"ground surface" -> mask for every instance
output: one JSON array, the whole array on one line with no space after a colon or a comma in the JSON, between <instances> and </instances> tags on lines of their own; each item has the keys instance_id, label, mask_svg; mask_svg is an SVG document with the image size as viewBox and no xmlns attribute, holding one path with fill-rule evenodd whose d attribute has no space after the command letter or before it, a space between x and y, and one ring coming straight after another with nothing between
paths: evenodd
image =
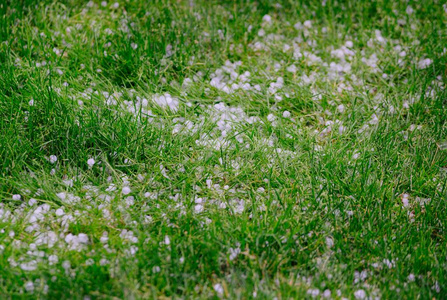
<instances>
[{"instance_id":1,"label":"ground surface","mask_svg":"<svg viewBox=\"0 0 447 300\"><path fill-rule=\"evenodd\" d=\"M275 2L146 1L8 1L0 6L0 298L111 298L303 298L444 298L447 293L446 233L447 213L447 163L446 40L447 6L441 1L293 1Z\"/></svg>"}]
</instances>

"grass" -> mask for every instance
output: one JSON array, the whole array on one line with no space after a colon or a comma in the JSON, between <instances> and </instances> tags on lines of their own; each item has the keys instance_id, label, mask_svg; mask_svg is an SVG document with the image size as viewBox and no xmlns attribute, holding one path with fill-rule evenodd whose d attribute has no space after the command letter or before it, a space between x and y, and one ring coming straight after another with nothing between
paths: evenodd
<instances>
[{"instance_id":1,"label":"grass","mask_svg":"<svg viewBox=\"0 0 447 300\"><path fill-rule=\"evenodd\" d=\"M140 299L145 298L316 298L352 299L401 298L443 299L447 293L446 221L447 217L447 108L445 87L447 7L438 1L205 1L20 1L0 3L0 298Z\"/></svg>"}]
</instances>

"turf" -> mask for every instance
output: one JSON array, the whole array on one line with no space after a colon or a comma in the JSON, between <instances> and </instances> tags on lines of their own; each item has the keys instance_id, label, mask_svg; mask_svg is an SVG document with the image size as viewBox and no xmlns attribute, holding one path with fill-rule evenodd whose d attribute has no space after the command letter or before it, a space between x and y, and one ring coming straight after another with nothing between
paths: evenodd
<instances>
[{"instance_id":1,"label":"turf","mask_svg":"<svg viewBox=\"0 0 447 300\"><path fill-rule=\"evenodd\" d=\"M310 298L357 299L443 299L447 294L447 103L446 99L447 5L440 1L208 1L121 0L109 2L70 0L56 1L5 0L0 6L0 298L103 299L190 298L271 299Z\"/></svg>"}]
</instances>

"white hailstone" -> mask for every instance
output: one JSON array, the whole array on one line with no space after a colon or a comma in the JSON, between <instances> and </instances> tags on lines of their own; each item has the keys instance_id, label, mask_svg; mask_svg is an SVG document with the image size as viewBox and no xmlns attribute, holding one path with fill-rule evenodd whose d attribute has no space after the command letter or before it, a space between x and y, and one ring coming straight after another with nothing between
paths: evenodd
<instances>
[{"instance_id":1,"label":"white hailstone","mask_svg":"<svg viewBox=\"0 0 447 300\"><path fill-rule=\"evenodd\" d=\"M67 270L67 269L71 268L71 264L70 261L67 260L62 263L62 267Z\"/></svg>"},{"instance_id":2,"label":"white hailstone","mask_svg":"<svg viewBox=\"0 0 447 300\"><path fill-rule=\"evenodd\" d=\"M167 234L164 238L164 244L166 245L170 245L170 239L168 235Z\"/></svg>"},{"instance_id":3,"label":"white hailstone","mask_svg":"<svg viewBox=\"0 0 447 300\"><path fill-rule=\"evenodd\" d=\"M265 31L262 29L261 28L258 32L258 36L261 37L263 37L265 35Z\"/></svg>"},{"instance_id":4,"label":"white hailstone","mask_svg":"<svg viewBox=\"0 0 447 300\"><path fill-rule=\"evenodd\" d=\"M185 78L182 84L182 88L186 88L190 86L193 82L193 80L189 78Z\"/></svg>"},{"instance_id":5,"label":"white hailstone","mask_svg":"<svg viewBox=\"0 0 447 300\"><path fill-rule=\"evenodd\" d=\"M224 291L223 286L220 284L218 283L214 285L213 288L216 292L217 294L222 295Z\"/></svg>"},{"instance_id":6,"label":"white hailstone","mask_svg":"<svg viewBox=\"0 0 447 300\"><path fill-rule=\"evenodd\" d=\"M147 214L144 218L144 222L145 224L149 224L152 223L153 219L152 216L148 215Z\"/></svg>"},{"instance_id":7,"label":"white hailstone","mask_svg":"<svg viewBox=\"0 0 447 300\"><path fill-rule=\"evenodd\" d=\"M402 202L404 207L408 207L409 205L409 195L407 194L403 194L402 197Z\"/></svg>"},{"instance_id":8,"label":"white hailstone","mask_svg":"<svg viewBox=\"0 0 447 300\"><path fill-rule=\"evenodd\" d=\"M372 125L375 125L379 123L379 119L377 115L375 114L374 113L371 117L371 120L368 122Z\"/></svg>"},{"instance_id":9,"label":"white hailstone","mask_svg":"<svg viewBox=\"0 0 447 300\"><path fill-rule=\"evenodd\" d=\"M262 22L271 23L272 21L272 20L271 16L267 15L264 15L262 19L264 21Z\"/></svg>"},{"instance_id":10,"label":"white hailstone","mask_svg":"<svg viewBox=\"0 0 447 300\"><path fill-rule=\"evenodd\" d=\"M270 114L267 116L267 120L271 122L273 122L275 120L275 116L272 114Z\"/></svg>"},{"instance_id":11,"label":"white hailstone","mask_svg":"<svg viewBox=\"0 0 447 300\"><path fill-rule=\"evenodd\" d=\"M126 186L122 188L122 193L123 195L127 195L132 192L131 191L130 187Z\"/></svg>"},{"instance_id":12,"label":"white hailstone","mask_svg":"<svg viewBox=\"0 0 447 300\"><path fill-rule=\"evenodd\" d=\"M411 6L407 6L406 11L407 14L409 15L413 14L414 10Z\"/></svg>"},{"instance_id":13,"label":"white hailstone","mask_svg":"<svg viewBox=\"0 0 447 300\"><path fill-rule=\"evenodd\" d=\"M303 28L302 24L299 22L295 24L294 27L296 30L299 30Z\"/></svg>"},{"instance_id":14,"label":"white hailstone","mask_svg":"<svg viewBox=\"0 0 447 300\"><path fill-rule=\"evenodd\" d=\"M364 290L360 289L361 290L356 290L358 291L354 292L354 297L357 299L364 299L366 296L366 292Z\"/></svg>"},{"instance_id":15,"label":"white hailstone","mask_svg":"<svg viewBox=\"0 0 447 300\"><path fill-rule=\"evenodd\" d=\"M182 264L184 263L184 257L180 257L179 261L181 265Z\"/></svg>"},{"instance_id":16,"label":"white hailstone","mask_svg":"<svg viewBox=\"0 0 447 300\"><path fill-rule=\"evenodd\" d=\"M113 5L113 8L116 9L119 7L119 3L117 2L116 1Z\"/></svg>"},{"instance_id":17,"label":"white hailstone","mask_svg":"<svg viewBox=\"0 0 447 300\"><path fill-rule=\"evenodd\" d=\"M21 199L21 195L17 194L14 194L12 197L13 200L20 200Z\"/></svg>"},{"instance_id":18,"label":"white hailstone","mask_svg":"<svg viewBox=\"0 0 447 300\"><path fill-rule=\"evenodd\" d=\"M82 233L78 235L74 235L70 233L65 238L65 242L71 247L68 249L72 250L76 250L79 251L83 249L83 245L87 244L88 242L88 237L87 235Z\"/></svg>"},{"instance_id":19,"label":"white hailstone","mask_svg":"<svg viewBox=\"0 0 447 300\"><path fill-rule=\"evenodd\" d=\"M383 262L388 268L393 268L395 266L394 261L395 260L384 259Z\"/></svg>"},{"instance_id":20,"label":"white hailstone","mask_svg":"<svg viewBox=\"0 0 447 300\"><path fill-rule=\"evenodd\" d=\"M53 164L58 160L57 156L55 155L50 155L49 160L50 163Z\"/></svg>"},{"instance_id":21,"label":"white hailstone","mask_svg":"<svg viewBox=\"0 0 447 300\"><path fill-rule=\"evenodd\" d=\"M48 257L49 265L53 265L57 263L58 261L58 256L56 255L51 255Z\"/></svg>"},{"instance_id":22,"label":"white hailstone","mask_svg":"<svg viewBox=\"0 0 447 300\"><path fill-rule=\"evenodd\" d=\"M309 20L307 20L303 23L304 27L311 28L312 26L312 22Z\"/></svg>"},{"instance_id":23,"label":"white hailstone","mask_svg":"<svg viewBox=\"0 0 447 300\"><path fill-rule=\"evenodd\" d=\"M135 198L132 196L128 196L125 200L126 204L128 207L134 205L135 201Z\"/></svg>"},{"instance_id":24,"label":"white hailstone","mask_svg":"<svg viewBox=\"0 0 447 300\"><path fill-rule=\"evenodd\" d=\"M206 182L206 186L207 184L208 189L211 189L212 185L212 180L211 179L207 179Z\"/></svg>"},{"instance_id":25,"label":"white hailstone","mask_svg":"<svg viewBox=\"0 0 447 300\"><path fill-rule=\"evenodd\" d=\"M68 180L63 180L63 183L69 187L73 187L73 179L66 179Z\"/></svg>"},{"instance_id":26,"label":"white hailstone","mask_svg":"<svg viewBox=\"0 0 447 300\"><path fill-rule=\"evenodd\" d=\"M338 109L339 113L343 113L345 110L345 106L342 104L341 104L337 106L337 111Z\"/></svg>"},{"instance_id":27,"label":"white hailstone","mask_svg":"<svg viewBox=\"0 0 447 300\"><path fill-rule=\"evenodd\" d=\"M131 45L132 49L136 50L138 48L138 44L134 43L131 43Z\"/></svg>"},{"instance_id":28,"label":"white hailstone","mask_svg":"<svg viewBox=\"0 0 447 300\"><path fill-rule=\"evenodd\" d=\"M228 250L230 250L230 254L229 258L231 262L233 260L240 254L241 250L240 248L234 248L236 249L231 248Z\"/></svg>"},{"instance_id":29,"label":"white hailstone","mask_svg":"<svg viewBox=\"0 0 447 300\"><path fill-rule=\"evenodd\" d=\"M106 232L104 232L100 239L100 242L104 244L108 242L109 238L108 237L108 233Z\"/></svg>"},{"instance_id":30,"label":"white hailstone","mask_svg":"<svg viewBox=\"0 0 447 300\"><path fill-rule=\"evenodd\" d=\"M431 59L427 58L428 59L421 59L418 63L418 68L420 69L424 69L431 65L433 61Z\"/></svg>"},{"instance_id":31,"label":"white hailstone","mask_svg":"<svg viewBox=\"0 0 447 300\"><path fill-rule=\"evenodd\" d=\"M78 235L78 239L80 243L87 244L88 242L88 236L86 234L82 233L81 233Z\"/></svg>"},{"instance_id":32,"label":"white hailstone","mask_svg":"<svg viewBox=\"0 0 447 300\"><path fill-rule=\"evenodd\" d=\"M20 264L20 268L25 271L33 271L37 269L37 261L33 260L32 261Z\"/></svg>"},{"instance_id":33,"label":"white hailstone","mask_svg":"<svg viewBox=\"0 0 447 300\"><path fill-rule=\"evenodd\" d=\"M351 41L346 41L345 46L349 48L352 48L353 46L353 42Z\"/></svg>"},{"instance_id":34,"label":"white hailstone","mask_svg":"<svg viewBox=\"0 0 447 300\"><path fill-rule=\"evenodd\" d=\"M408 278L407 278L409 282L414 282L415 280L415 275L413 274L409 274Z\"/></svg>"},{"instance_id":35,"label":"white hailstone","mask_svg":"<svg viewBox=\"0 0 447 300\"><path fill-rule=\"evenodd\" d=\"M292 73L296 73L298 69L297 68L295 65L291 65L286 68L287 71Z\"/></svg>"},{"instance_id":36,"label":"white hailstone","mask_svg":"<svg viewBox=\"0 0 447 300\"><path fill-rule=\"evenodd\" d=\"M128 253L133 256L135 255L138 250L138 247L134 246L131 246Z\"/></svg>"},{"instance_id":37,"label":"white hailstone","mask_svg":"<svg viewBox=\"0 0 447 300\"><path fill-rule=\"evenodd\" d=\"M179 106L179 102L177 98L171 96L170 94L166 93L167 94L157 96L157 95L153 97L153 101L158 105L163 108L169 107L173 112L177 111Z\"/></svg>"},{"instance_id":38,"label":"white hailstone","mask_svg":"<svg viewBox=\"0 0 447 300\"><path fill-rule=\"evenodd\" d=\"M386 40L382 35L381 31L379 30L375 30L375 32L376 38L379 43L386 44Z\"/></svg>"},{"instance_id":39,"label":"white hailstone","mask_svg":"<svg viewBox=\"0 0 447 300\"><path fill-rule=\"evenodd\" d=\"M101 6L106 7L107 6L107 2L106 1L102 1L101 4Z\"/></svg>"},{"instance_id":40,"label":"white hailstone","mask_svg":"<svg viewBox=\"0 0 447 300\"><path fill-rule=\"evenodd\" d=\"M28 205L31 206L35 205L37 202L37 200L33 198L32 198L28 201Z\"/></svg>"},{"instance_id":41,"label":"white hailstone","mask_svg":"<svg viewBox=\"0 0 447 300\"><path fill-rule=\"evenodd\" d=\"M438 293L440 293L441 289L438 281L436 281L434 285L433 287L432 285L432 289L436 291Z\"/></svg>"},{"instance_id":42,"label":"white hailstone","mask_svg":"<svg viewBox=\"0 0 447 300\"><path fill-rule=\"evenodd\" d=\"M28 102L29 106L34 106L34 99L32 99Z\"/></svg>"},{"instance_id":43,"label":"white hailstone","mask_svg":"<svg viewBox=\"0 0 447 300\"><path fill-rule=\"evenodd\" d=\"M326 237L326 244L328 248L332 248L334 245L334 240L330 237Z\"/></svg>"},{"instance_id":44,"label":"white hailstone","mask_svg":"<svg viewBox=\"0 0 447 300\"><path fill-rule=\"evenodd\" d=\"M162 269L158 266L154 266L152 270L154 274L155 273L159 273L161 270Z\"/></svg>"},{"instance_id":45,"label":"white hailstone","mask_svg":"<svg viewBox=\"0 0 447 300\"><path fill-rule=\"evenodd\" d=\"M198 204L196 205L195 205L194 209L196 213L200 213L203 212L204 208L203 205L199 204Z\"/></svg>"},{"instance_id":46,"label":"white hailstone","mask_svg":"<svg viewBox=\"0 0 447 300\"><path fill-rule=\"evenodd\" d=\"M87 163L90 168L92 168L95 163L95 160L92 158L91 158L87 160Z\"/></svg>"},{"instance_id":47,"label":"white hailstone","mask_svg":"<svg viewBox=\"0 0 447 300\"><path fill-rule=\"evenodd\" d=\"M63 75L63 71L59 69L56 69L56 71L59 75Z\"/></svg>"},{"instance_id":48,"label":"white hailstone","mask_svg":"<svg viewBox=\"0 0 447 300\"><path fill-rule=\"evenodd\" d=\"M320 290L318 289L309 289L308 291L307 289L307 294L311 295L312 297L316 297L320 294Z\"/></svg>"},{"instance_id":49,"label":"white hailstone","mask_svg":"<svg viewBox=\"0 0 447 300\"><path fill-rule=\"evenodd\" d=\"M285 118L289 118L291 115L292 114L288 111L284 111L283 113L283 117Z\"/></svg>"},{"instance_id":50,"label":"white hailstone","mask_svg":"<svg viewBox=\"0 0 447 300\"><path fill-rule=\"evenodd\" d=\"M65 192L59 192L61 193L57 193L56 196L63 201L64 200L65 200L67 196Z\"/></svg>"},{"instance_id":51,"label":"white hailstone","mask_svg":"<svg viewBox=\"0 0 447 300\"><path fill-rule=\"evenodd\" d=\"M125 229L124 228L120 234L120 237L125 240L127 240L133 243L137 243L138 242L138 238L134 236L133 232Z\"/></svg>"},{"instance_id":52,"label":"white hailstone","mask_svg":"<svg viewBox=\"0 0 447 300\"><path fill-rule=\"evenodd\" d=\"M35 287L34 288L34 283L31 281L27 281L29 282L26 282L24 286L26 291L30 293L32 293L33 292Z\"/></svg>"},{"instance_id":53,"label":"white hailstone","mask_svg":"<svg viewBox=\"0 0 447 300\"><path fill-rule=\"evenodd\" d=\"M326 298L330 298L331 296L331 291L328 289L326 289L323 293L323 297Z\"/></svg>"}]
</instances>

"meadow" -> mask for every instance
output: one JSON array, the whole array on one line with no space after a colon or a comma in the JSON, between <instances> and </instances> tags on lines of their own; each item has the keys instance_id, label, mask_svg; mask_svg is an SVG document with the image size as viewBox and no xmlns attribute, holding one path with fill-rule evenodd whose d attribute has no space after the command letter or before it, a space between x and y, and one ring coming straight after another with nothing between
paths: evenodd
<instances>
[{"instance_id":1,"label":"meadow","mask_svg":"<svg viewBox=\"0 0 447 300\"><path fill-rule=\"evenodd\" d=\"M90 1L74 0L4 0L0 2L0 298L5 299L389 299L446 299L447 291L447 97L445 89L447 58L447 4L442 0L399 1L287 0L269 1L145 0Z\"/></svg>"}]
</instances>

